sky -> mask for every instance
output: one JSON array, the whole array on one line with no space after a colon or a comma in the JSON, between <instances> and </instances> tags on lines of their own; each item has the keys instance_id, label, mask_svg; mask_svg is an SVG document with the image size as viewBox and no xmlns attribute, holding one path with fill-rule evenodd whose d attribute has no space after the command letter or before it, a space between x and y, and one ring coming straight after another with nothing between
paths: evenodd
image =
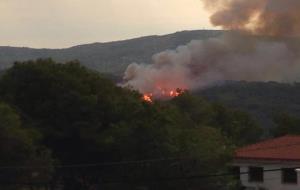
<instances>
[{"instance_id":1,"label":"sky","mask_svg":"<svg viewBox=\"0 0 300 190\"><path fill-rule=\"evenodd\" d=\"M202 5L201 0L0 0L0 46L11 46L41 48L63 48L86 43L114 41L149 35L159 35L171 33L184 30L209 29L213 27L209 24L209 17Z\"/></svg>"}]
</instances>

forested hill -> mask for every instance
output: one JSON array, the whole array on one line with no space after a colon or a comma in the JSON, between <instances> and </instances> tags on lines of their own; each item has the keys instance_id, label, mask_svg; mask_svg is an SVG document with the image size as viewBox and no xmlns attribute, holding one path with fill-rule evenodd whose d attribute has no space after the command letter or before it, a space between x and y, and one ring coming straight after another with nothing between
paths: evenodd
<instances>
[{"instance_id":1,"label":"forested hill","mask_svg":"<svg viewBox=\"0 0 300 190\"><path fill-rule=\"evenodd\" d=\"M257 117L264 127L269 127L273 126L273 118L279 114L283 114L284 113L293 116L300 117L300 83L287 84L272 82L228 82L221 85L214 86L202 91L196 93L206 97L212 101L221 102L231 107L241 109L246 111Z\"/></svg>"},{"instance_id":2,"label":"forested hill","mask_svg":"<svg viewBox=\"0 0 300 190\"><path fill-rule=\"evenodd\" d=\"M247 113L236 110L229 109L222 105L217 105L185 92L179 96L167 101L144 102L142 95L128 89L121 88L94 71L87 69L75 61L62 64L55 63L51 59L39 60L34 61L20 62L4 72L0 77L0 163L1 169L0 190L37 189L87 190L101 189L118 190L146 189L153 190L173 190L186 189L186 179L192 179L192 176L202 176L223 173L231 162L233 148L257 142L261 137L261 128ZM227 190L228 184L236 185L235 179L220 176L216 178L198 179L193 179L189 185L190 189Z\"/></svg>"},{"instance_id":3,"label":"forested hill","mask_svg":"<svg viewBox=\"0 0 300 190\"><path fill-rule=\"evenodd\" d=\"M106 73L112 73L115 75L122 75L129 63L136 62L149 62L153 54L169 49L173 49L180 45L184 45L194 39L206 39L210 37L214 37L222 34L222 31L208 30L198 30L196 31L184 31L162 36L148 36L129 40L103 43L96 43L71 47L72 48L60 49L43 49L21 48L0 46L0 69L1 69L11 66L14 61L34 60L38 58L48 58L50 57L56 61L63 62L78 59L84 66Z\"/></svg>"}]
</instances>

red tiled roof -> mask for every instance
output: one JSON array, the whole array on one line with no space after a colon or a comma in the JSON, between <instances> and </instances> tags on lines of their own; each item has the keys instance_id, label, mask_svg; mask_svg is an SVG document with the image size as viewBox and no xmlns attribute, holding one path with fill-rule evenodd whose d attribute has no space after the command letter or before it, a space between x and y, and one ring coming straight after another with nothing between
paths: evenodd
<instances>
[{"instance_id":1,"label":"red tiled roof","mask_svg":"<svg viewBox=\"0 0 300 190\"><path fill-rule=\"evenodd\" d=\"M300 136L295 136L287 135L289 136L285 136L269 140L264 141L259 143L248 146L238 149L235 153L235 159L249 159L270 160L274 160L295 161L300 161Z\"/></svg>"}]
</instances>

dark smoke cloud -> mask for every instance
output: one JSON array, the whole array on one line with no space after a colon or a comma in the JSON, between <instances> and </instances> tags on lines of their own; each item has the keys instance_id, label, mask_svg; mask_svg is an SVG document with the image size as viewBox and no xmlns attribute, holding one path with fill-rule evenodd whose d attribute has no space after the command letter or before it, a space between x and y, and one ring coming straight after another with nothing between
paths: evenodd
<instances>
[{"instance_id":1,"label":"dark smoke cloud","mask_svg":"<svg viewBox=\"0 0 300 190\"><path fill-rule=\"evenodd\" d=\"M152 64L132 64L127 68L124 78L127 82L125 86L130 86L143 93L147 93L151 92L155 94L162 88L168 90L173 90L177 88L190 89L202 88L220 81L229 80L262 81L269 81L290 82L299 81L300 77L300 45L292 36L298 36L300 32L299 26L300 6L300 0L204 0L204 3L208 10L212 11L211 21L215 25L232 30L221 37L204 40L195 40L184 46L180 46L175 50L169 50L154 55Z\"/></svg>"},{"instance_id":2,"label":"dark smoke cloud","mask_svg":"<svg viewBox=\"0 0 300 190\"><path fill-rule=\"evenodd\" d=\"M236 30L240 30L250 32L254 34L264 35L281 36L299 36L300 32L300 0L203 0L204 3L209 10L212 11L211 22L213 25L222 27L225 29Z\"/></svg>"}]
</instances>

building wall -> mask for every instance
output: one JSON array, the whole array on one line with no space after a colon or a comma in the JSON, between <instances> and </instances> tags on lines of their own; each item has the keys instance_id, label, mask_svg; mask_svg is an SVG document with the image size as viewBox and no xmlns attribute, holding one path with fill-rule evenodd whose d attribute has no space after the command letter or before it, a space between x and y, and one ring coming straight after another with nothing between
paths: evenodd
<instances>
[{"instance_id":1,"label":"building wall","mask_svg":"<svg viewBox=\"0 0 300 190\"><path fill-rule=\"evenodd\" d=\"M282 181L282 176L281 171L267 171L269 172L264 172L264 180L262 183L254 182L249 182L248 174L243 174L240 176L241 182L245 187L250 187L250 189L254 188L255 189L264 188L268 190L299 190L300 188L300 173L296 174L298 175L298 184L283 184ZM247 173L248 171L248 167L250 166L259 167L263 167L265 171L266 170L274 170L282 168L287 168L294 167L298 168L300 165L295 165L275 164L269 164L255 163L251 163L235 164L235 165L240 167L240 172L243 173L243 172Z\"/></svg>"}]
</instances>

